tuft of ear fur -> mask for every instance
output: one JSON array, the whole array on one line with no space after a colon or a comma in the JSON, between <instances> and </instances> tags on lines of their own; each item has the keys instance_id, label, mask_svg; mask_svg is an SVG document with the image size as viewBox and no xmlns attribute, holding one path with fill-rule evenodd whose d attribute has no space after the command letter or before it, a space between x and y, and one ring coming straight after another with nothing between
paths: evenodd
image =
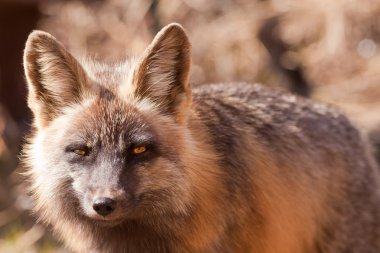
<instances>
[{"instance_id":1,"label":"tuft of ear fur","mask_svg":"<svg viewBox=\"0 0 380 253\"><path fill-rule=\"evenodd\" d=\"M76 59L65 49L63 45L59 42L51 35L45 32L39 31L34 31L29 35L24 52L24 68L28 86L28 105L34 114L36 126L41 128L47 126L49 122L62 112L63 108L72 104L77 103L80 99L86 84L87 78L83 69Z\"/></svg>"},{"instance_id":2,"label":"tuft of ear fur","mask_svg":"<svg viewBox=\"0 0 380 253\"><path fill-rule=\"evenodd\" d=\"M139 99L147 99L155 104L163 113L175 116L176 122L183 122L186 117L186 112L191 103L191 88L189 82L189 76L191 61L191 46L187 36L183 28L179 24L173 23L163 28L156 36L153 41L148 47L138 62L132 74L132 79L129 84L132 88L133 95Z\"/></svg>"}]
</instances>

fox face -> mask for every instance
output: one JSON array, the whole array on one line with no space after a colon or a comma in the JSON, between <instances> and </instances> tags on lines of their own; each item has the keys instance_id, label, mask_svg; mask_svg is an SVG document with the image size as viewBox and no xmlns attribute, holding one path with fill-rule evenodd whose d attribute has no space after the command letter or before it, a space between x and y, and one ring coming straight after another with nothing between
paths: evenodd
<instances>
[{"instance_id":1,"label":"fox face","mask_svg":"<svg viewBox=\"0 0 380 253\"><path fill-rule=\"evenodd\" d=\"M156 212L180 212L186 209L186 203L177 203L173 206L172 199L186 199L186 178L179 152L180 148L171 138L180 142L181 138L178 127L168 118L162 117L161 121L159 116L152 122L144 112L137 110L135 106L96 99L87 106L81 106L69 114L58 119L46 131L46 136L57 136L53 138L43 139L43 144L39 149L49 157L40 157L49 164L57 164L49 170L58 169L60 174L69 176L73 198L78 201L79 211L91 218L102 221L116 221L146 214L152 215ZM164 126L171 136L160 135L158 130ZM175 196L182 191L180 198ZM62 129L63 124L69 126ZM57 177L58 182L63 180Z\"/></svg>"},{"instance_id":2,"label":"fox face","mask_svg":"<svg viewBox=\"0 0 380 253\"><path fill-rule=\"evenodd\" d=\"M48 221L68 210L85 219L105 225L116 225L127 219L143 218L149 216L182 215L189 211L192 196L190 188L191 178L184 161L195 148L191 144L187 130L188 109L191 104L191 93L188 79L190 64L190 44L184 31L179 25L173 24L162 30L138 61L122 65L111 71L95 64L90 67L81 64L52 36L43 32L33 32L28 39L24 56L25 71L29 89L28 104L33 112L35 132L25 150L37 203L36 207Z\"/></svg>"}]
</instances>

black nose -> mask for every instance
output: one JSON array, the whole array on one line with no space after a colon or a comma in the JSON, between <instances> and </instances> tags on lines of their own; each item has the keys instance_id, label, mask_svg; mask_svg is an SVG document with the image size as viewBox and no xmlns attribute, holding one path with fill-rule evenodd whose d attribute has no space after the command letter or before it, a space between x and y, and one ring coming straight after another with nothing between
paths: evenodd
<instances>
[{"instance_id":1,"label":"black nose","mask_svg":"<svg viewBox=\"0 0 380 253\"><path fill-rule=\"evenodd\" d=\"M115 210L116 206L116 201L112 199L104 197L96 198L93 204L93 208L99 215L106 216L113 212Z\"/></svg>"}]
</instances>

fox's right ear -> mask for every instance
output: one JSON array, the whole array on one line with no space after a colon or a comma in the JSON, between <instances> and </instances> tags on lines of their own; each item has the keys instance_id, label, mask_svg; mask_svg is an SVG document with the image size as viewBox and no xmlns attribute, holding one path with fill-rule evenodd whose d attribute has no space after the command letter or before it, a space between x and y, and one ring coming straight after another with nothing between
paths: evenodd
<instances>
[{"instance_id":1,"label":"fox's right ear","mask_svg":"<svg viewBox=\"0 0 380 253\"><path fill-rule=\"evenodd\" d=\"M80 101L82 95L87 82L87 77L83 69L79 63L64 47L64 46L48 33L40 31L34 31L29 35L24 52L24 68L28 86L28 105L33 112L37 127L41 128L47 126L50 121L60 114L65 107Z\"/></svg>"}]
</instances>

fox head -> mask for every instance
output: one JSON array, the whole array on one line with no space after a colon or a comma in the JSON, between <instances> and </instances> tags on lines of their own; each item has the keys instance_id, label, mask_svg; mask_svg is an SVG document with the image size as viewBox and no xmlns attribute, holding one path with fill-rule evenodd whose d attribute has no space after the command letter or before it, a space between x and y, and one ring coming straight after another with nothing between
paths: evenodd
<instances>
[{"instance_id":1,"label":"fox head","mask_svg":"<svg viewBox=\"0 0 380 253\"><path fill-rule=\"evenodd\" d=\"M166 215L180 215L187 212L192 198L191 181L195 173L189 171L186 159L195 158L188 153L197 150L197 145L192 143L191 136L188 130L188 120L191 103L191 90L189 82L190 56L191 47L183 28L177 24L171 24L161 30L140 58L136 61L109 67L98 64L81 64L50 34L39 31L32 32L27 41L24 56L25 73L28 85L28 104L33 113L35 131L25 151L37 202L36 207L49 219L60 216L67 210L88 220L110 225L119 223L126 219ZM198 158L203 155L199 151Z\"/></svg>"}]
</instances>

